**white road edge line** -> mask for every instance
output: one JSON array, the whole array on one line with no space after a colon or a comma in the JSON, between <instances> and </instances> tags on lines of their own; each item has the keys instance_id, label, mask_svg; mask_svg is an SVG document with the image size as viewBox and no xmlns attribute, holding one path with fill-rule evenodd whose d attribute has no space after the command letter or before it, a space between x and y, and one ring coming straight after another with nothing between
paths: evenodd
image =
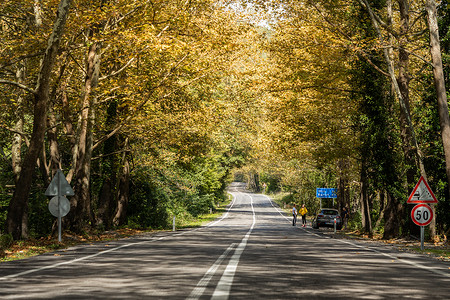
<instances>
[{"instance_id":1,"label":"white road edge line","mask_svg":"<svg viewBox=\"0 0 450 300\"><path fill-rule=\"evenodd\" d=\"M233 197L233 200L226 213L218 220L207 225L206 226L206 227L210 227L215 225L216 224L220 222L228 216L229 212L233 206L235 202L236 198L236 196L235 195L230 193Z\"/></svg>"},{"instance_id":2,"label":"white road edge line","mask_svg":"<svg viewBox=\"0 0 450 300\"><path fill-rule=\"evenodd\" d=\"M291 221L279 208L274 205L272 199L269 197L263 194L260 195L262 195L268 199L271 204L281 216L285 218L286 220Z\"/></svg>"},{"instance_id":3,"label":"white road edge line","mask_svg":"<svg viewBox=\"0 0 450 300\"><path fill-rule=\"evenodd\" d=\"M86 256L68 261L58 263L34 269L32 269L18 273L0 277L0 280L4 280L14 278L20 277L20 276L40 271L55 268L64 265L66 265L81 261L101 255L110 252L133 245L134 245L151 242L162 239L163 238L157 238L159 239L155 239L144 241L123 245L96 253L91 255Z\"/></svg>"},{"instance_id":4,"label":"white road edge line","mask_svg":"<svg viewBox=\"0 0 450 300\"><path fill-rule=\"evenodd\" d=\"M390 258L390 259L414 266L414 267L423 269L434 273L438 275L450 278L450 274L449 274L445 272L431 267L425 266L415 262L400 258L397 257L388 253L385 253L373 248L355 244L349 241L337 239L338 242L349 244L358 248L363 248Z\"/></svg>"},{"instance_id":5,"label":"white road edge line","mask_svg":"<svg viewBox=\"0 0 450 300\"><path fill-rule=\"evenodd\" d=\"M66 265L81 261L88 259L107 253L118 250L122 248L128 247L134 245L162 240L169 237L163 237L156 238L149 240L123 245L113 248L99 252L95 254L71 260L50 265L21 272L0 277L0 281L3 280L14 278L48 269L56 268L63 265ZM236 198L233 194L233 199L232 203L228 209L227 212L222 218L215 222L206 226L208 227L214 225L222 220L227 217L230 210L234 204ZM182 233L177 233L171 236L170 237L183 235L188 232L180 232ZM197 229L193 230L194 231Z\"/></svg>"},{"instance_id":6,"label":"white road edge line","mask_svg":"<svg viewBox=\"0 0 450 300\"><path fill-rule=\"evenodd\" d=\"M419 268L430 271L438 275L444 276L448 278L450 278L450 274L447 273L443 271L430 267L419 264L415 262L404 259L399 258L387 253L384 253L376 249L375 249L365 246L358 245L353 243L349 241L337 239L338 242L349 244L356 247L360 248L369 249L369 250L382 255L390 258L391 259L396 260L403 263L411 265L417 268ZM286 219L289 220L276 206L274 206L272 201L269 196L263 195L268 198L273 207ZM328 237L324 237L319 235L315 233L313 233L308 230L304 229L307 233L318 237L325 238L330 238Z\"/></svg>"},{"instance_id":7,"label":"white road edge line","mask_svg":"<svg viewBox=\"0 0 450 300\"><path fill-rule=\"evenodd\" d=\"M220 299L228 299L229 297L231 288L237 267L241 256L246 247L249 238L252 232L256 222L256 217L253 205L253 196L247 195L250 197L253 216L253 221L251 226L249 230L240 243L236 249L227 266L211 298L215 300Z\"/></svg>"},{"instance_id":8,"label":"white road edge line","mask_svg":"<svg viewBox=\"0 0 450 300\"><path fill-rule=\"evenodd\" d=\"M196 287L186 299L191 300L196 300L200 298L203 294L209 282L214 275L218 268L221 264L223 260L227 257L228 253L235 247L237 243L232 243L208 270L203 277L198 283Z\"/></svg>"}]
</instances>

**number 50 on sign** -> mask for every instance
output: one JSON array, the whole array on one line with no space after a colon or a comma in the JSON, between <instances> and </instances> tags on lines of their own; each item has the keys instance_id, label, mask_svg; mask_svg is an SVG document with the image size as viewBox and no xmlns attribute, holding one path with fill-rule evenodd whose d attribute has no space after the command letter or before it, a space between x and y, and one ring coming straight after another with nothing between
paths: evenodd
<instances>
[{"instance_id":1,"label":"number 50 on sign","mask_svg":"<svg viewBox=\"0 0 450 300\"><path fill-rule=\"evenodd\" d=\"M430 224L433 218L433 211L431 207L429 205L425 204L419 204L415 206L414 207L411 212L411 217L414 223L419 226L425 226Z\"/></svg>"}]
</instances>

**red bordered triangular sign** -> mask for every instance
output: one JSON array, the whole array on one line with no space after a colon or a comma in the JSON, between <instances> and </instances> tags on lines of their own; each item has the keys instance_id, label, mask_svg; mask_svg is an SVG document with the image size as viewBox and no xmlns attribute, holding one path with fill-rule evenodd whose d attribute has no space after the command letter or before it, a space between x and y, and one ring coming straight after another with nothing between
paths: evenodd
<instances>
[{"instance_id":1,"label":"red bordered triangular sign","mask_svg":"<svg viewBox=\"0 0 450 300\"><path fill-rule=\"evenodd\" d=\"M426 180L421 176L418 182L409 197L407 201L407 203L438 203L438 201L435 196L428 184Z\"/></svg>"}]
</instances>

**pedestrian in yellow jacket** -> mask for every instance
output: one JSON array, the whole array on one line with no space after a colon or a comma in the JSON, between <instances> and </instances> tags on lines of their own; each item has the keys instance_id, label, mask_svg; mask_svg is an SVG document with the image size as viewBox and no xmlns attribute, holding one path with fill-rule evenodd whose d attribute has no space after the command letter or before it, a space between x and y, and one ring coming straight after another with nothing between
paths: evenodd
<instances>
[{"instance_id":1,"label":"pedestrian in yellow jacket","mask_svg":"<svg viewBox=\"0 0 450 300\"><path fill-rule=\"evenodd\" d=\"M305 206L305 204L302 204L302 206L299 210L299 214L301 215L302 219L302 227L306 227L306 215L308 211Z\"/></svg>"}]
</instances>

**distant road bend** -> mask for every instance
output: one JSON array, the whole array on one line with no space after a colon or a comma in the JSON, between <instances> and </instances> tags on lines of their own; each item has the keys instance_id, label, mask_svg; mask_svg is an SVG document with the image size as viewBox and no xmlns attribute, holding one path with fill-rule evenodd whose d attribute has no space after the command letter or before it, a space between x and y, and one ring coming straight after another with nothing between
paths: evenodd
<instances>
[{"instance_id":1,"label":"distant road bend","mask_svg":"<svg viewBox=\"0 0 450 300\"><path fill-rule=\"evenodd\" d=\"M291 216L284 213L265 195L248 193L240 183L234 183L230 188L233 200L225 214L214 222L197 229L143 235L122 240L83 245L18 261L0 263L0 299L263 299L450 299L450 263L411 253L401 252L381 244L359 242L333 238L328 229L317 230L292 226Z\"/></svg>"}]
</instances>

